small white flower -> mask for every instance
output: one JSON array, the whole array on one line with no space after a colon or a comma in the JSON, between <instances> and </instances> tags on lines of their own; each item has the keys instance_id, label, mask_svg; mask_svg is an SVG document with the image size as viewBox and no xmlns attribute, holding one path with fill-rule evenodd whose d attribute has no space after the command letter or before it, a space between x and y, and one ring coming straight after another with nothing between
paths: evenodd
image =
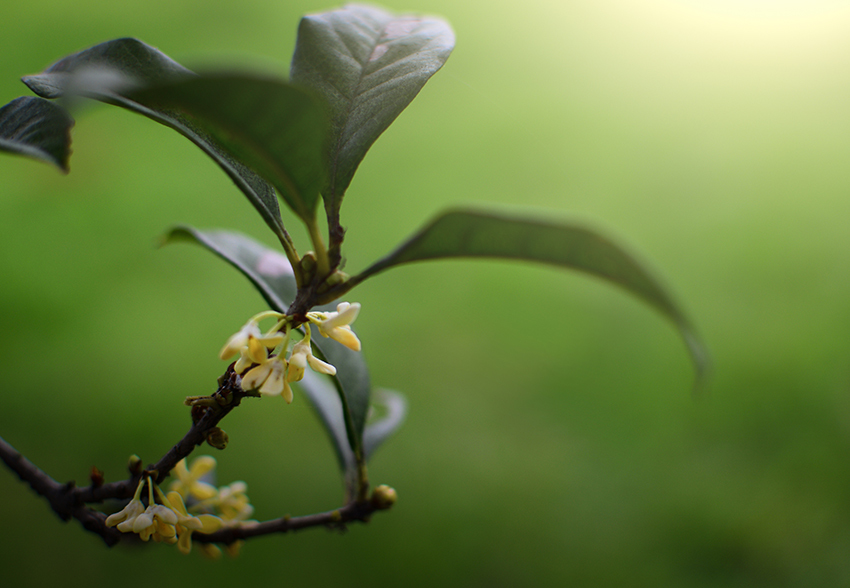
<instances>
[{"instance_id":1,"label":"small white flower","mask_svg":"<svg viewBox=\"0 0 850 588\"><path fill-rule=\"evenodd\" d=\"M293 398L292 391L285 377L287 366L286 360L277 356L266 360L246 373L242 378L241 388L246 391L257 390L262 394L271 395L283 395L287 403L291 403Z\"/></svg>"},{"instance_id":2,"label":"small white flower","mask_svg":"<svg viewBox=\"0 0 850 588\"><path fill-rule=\"evenodd\" d=\"M246 494L247 490L247 484L242 481L236 481L227 486L219 488L217 507L226 525L233 526L234 524L247 521L254 512L254 508L250 503L249 499Z\"/></svg>"},{"instance_id":3,"label":"small white flower","mask_svg":"<svg viewBox=\"0 0 850 588\"><path fill-rule=\"evenodd\" d=\"M312 352L312 348L308 337L306 337L294 345L289 360L289 368L287 376L287 381L291 382L300 381L303 377L306 366L309 364L312 369L317 372L332 375L336 375L336 368L332 365L325 362L315 357Z\"/></svg>"},{"instance_id":4,"label":"small white flower","mask_svg":"<svg viewBox=\"0 0 850 588\"><path fill-rule=\"evenodd\" d=\"M144 513L140 515L136 518L132 528L133 532L137 533L143 541L148 541L152 536L156 542L177 543L175 524L178 522L177 514L170 508L161 504L153 504L148 506Z\"/></svg>"},{"instance_id":5,"label":"small white flower","mask_svg":"<svg viewBox=\"0 0 850 588\"><path fill-rule=\"evenodd\" d=\"M220 352L220 359L225 360L229 359L238 353L242 355L239 361L243 366L246 359L251 359L253 363L261 363L267 356L266 348L273 349L284 340L284 335L278 332L262 334L256 320L252 318L239 331L230 337Z\"/></svg>"},{"instance_id":6,"label":"small white flower","mask_svg":"<svg viewBox=\"0 0 850 588\"><path fill-rule=\"evenodd\" d=\"M218 530L222 525L222 519L209 514L203 514L196 516L189 515L180 494L176 492L170 492L166 498L177 517L176 530L178 537L178 548L182 553L187 554L191 551L191 536L194 531L199 531L207 534Z\"/></svg>"},{"instance_id":7,"label":"small white flower","mask_svg":"<svg viewBox=\"0 0 850 588\"><path fill-rule=\"evenodd\" d=\"M135 492L134 496L128 504L120 511L112 514L108 516L105 522L107 527L117 526L118 530L122 532L131 532L134 524L137 518L144 513L145 508L140 499L141 493L147 479L143 477L140 481Z\"/></svg>"},{"instance_id":8,"label":"small white flower","mask_svg":"<svg viewBox=\"0 0 850 588\"><path fill-rule=\"evenodd\" d=\"M105 524L108 527L116 526L122 532L131 532L135 521L145 510L143 503L137 498L133 498L122 510L107 517Z\"/></svg>"},{"instance_id":9,"label":"small white flower","mask_svg":"<svg viewBox=\"0 0 850 588\"><path fill-rule=\"evenodd\" d=\"M184 497L192 496L195 500L203 500L216 495L217 491L216 487L200 480L216 467L216 459L210 456L201 456L193 460L191 467L187 467L187 463L185 458L179 461L171 472L178 478L170 483L169 490L178 492Z\"/></svg>"},{"instance_id":10,"label":"small white flower","mask_svg":"<svg viewBox=\"0 0 850 588\"><path fill-rule=\"evenodd\" d=\"M350 325L357 317L361 305L357 303L350 304L346 302L338 304L336 312L312 312L307 314L308 319L318 327L320 334L324 337L329 337L355 351L361 351L361 343L357 337L351 329Z\"/></svg>"},{"instance_id":11,"label":"small white flower","mask_svg":"<svg viewBox=\"0 0 850 588\"><path fill-rule=\"evenodd\" d=\"M253 359L250 354L249 348L250 347L246 346L240 349L240 357L235 363L234 368L234 372L241 375L247 368L256 363Z\"/></svg>"}]
</instances>

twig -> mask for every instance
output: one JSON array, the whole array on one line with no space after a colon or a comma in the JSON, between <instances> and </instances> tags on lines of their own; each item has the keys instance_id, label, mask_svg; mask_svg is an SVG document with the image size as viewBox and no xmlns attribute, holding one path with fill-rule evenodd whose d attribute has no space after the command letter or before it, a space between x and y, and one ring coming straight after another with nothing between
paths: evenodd
<instances>
[{"instance_id":1,"label":"twig","mask_svg":"<svg viewBox=\"0 0 850 588\"><path fill-rule=\"evenodd\" d=\"M230 544L237 540L277 533L285 533L313 527L322 526L333 529L344 529L346 524L352 522L368 522L371 514L380 509L373 506L371 502L353 502L341 508L332 511L297 517L288 516L251 525L245 524L235 527L225 528L210 534L193 533L193 541L208 543L219 543Z\"/></svg>"},{"instance_id":2,"label":"twig","mask_svg":"<svg viewBox=\"0 0 850 588\"><path fill-rule=\"evenodd\" d=\"M105 515L87 507L78 500L77 491L72 482L61 484L52 478L27 459L4 440L0 437L0 459L36 492L47 500L54 511L64 522L74 518L80 521L84 528L101 536L110 547L120 541L120 533L114 529L105 526Z\"/></svg>"},{"instance_id":3,"label":"twig","mask_svg":"<svg viewBox=\"0 0 850 588\"><path fill-rule=\"evenodd\" d=\"M132 472L128 480L103 484L95 484L77 489L72 481L62 485L33 464L4 440L0 437L0 459L37 493L47 499L55 513L64 521L76 518L86 530L100 535L108 547L116 544L125 536L114 528L105 527L106 515L85 505L110 499L128 499L132 497L142 475L142 471ZM180 460L191 454L195 447L205 442L209 434L230 411L240 404L242 398L249 396L241 388L232 365L220 380L219 388L213 396L203 398L204 402L193 406L193 425L183 438L176 444L157 462L148 468L147 472L156 472L156 482L161 483ZM268 521L225 528L208 535L196 533L193 538L200 543L230 543L252 537L322 526L333 529L345 529L345 524L353 522L367 522L373 513L384 508L364 499L332 511L299 517L284 517Z\"/></svg>"},{"instance_id":4,"label":"twig","mask_svg":"<svg viewBox=\"0 0 850 588\"><path fill-rule=\"evenodd\" d=\"M238 385L238 381L231 364L220 380L219 389L210 398L211 402L209 407L193 407L193 418L195 410L200 413L190 429L179 442L172 447L159 461L149 467L149 471L157 471L156 483L161 483L180 460L190 455L196 446L203 444L206 440L207 436L232 409L238 406L245 394ZM127 499L132 497L141 476L140 471L126 480L98 486L93 484L87 487L75 489L76 498L83 503L95 503L110 499Z\"/></svg>"},{"instance_id":5,"label":"twig","mask_svg":"<svg viewBox=\"0 0 850 588\"><path fill-rule=\"evenodd\" d=\"M128 481L115 483L96 489L89 488L77 489L72 483L60 484L28 460L0 437L0 459L39 494L47 499L53 509L62 520L77 519L86 530L100 535L108 547L117 544L123 536L118 530L105 526L106 515L85 506L84 496L92 496L94 502L102 501L104 491L111 499L116 494L121 494ZM344 529L346 524L353 522L367 522L374 512L382 509L367 501L351 503L336 510L299 517L284 517L251 525L225 528L208 535L196 533L192 539L202 543L220 543L229 544L239 540L271 534L281 533L322 526L333 529Z\"/></svg>"}]
</instances>

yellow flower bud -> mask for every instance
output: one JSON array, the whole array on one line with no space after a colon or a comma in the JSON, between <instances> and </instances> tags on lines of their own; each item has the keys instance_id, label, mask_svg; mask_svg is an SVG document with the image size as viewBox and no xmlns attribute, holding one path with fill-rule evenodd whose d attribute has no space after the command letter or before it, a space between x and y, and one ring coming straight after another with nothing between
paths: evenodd
<instances>
[{"instance_id":1,"label":"yellow flower bud","mask_svg":"<svg viewBox=\"0 0 850 588\"><path fill-rule=\"evenodd\" d=\"M227 433L219 427L216 427L208 433L206 441L211 446L217 449L221 450L225 449L229 441L229 437Z\"/></svg>"},{"instance_id":2,"label":"yellow flower bud","mask_svg":"<svg viewBox=\"0 0 850 588\"><path fill-rule=\"evenodd\" d=\"M386 485L379 485L374 490L371 499L372 506L380 510L388 509L392 507L397 500L397 494L396 490Z\"/></svg>"}]
</instances>

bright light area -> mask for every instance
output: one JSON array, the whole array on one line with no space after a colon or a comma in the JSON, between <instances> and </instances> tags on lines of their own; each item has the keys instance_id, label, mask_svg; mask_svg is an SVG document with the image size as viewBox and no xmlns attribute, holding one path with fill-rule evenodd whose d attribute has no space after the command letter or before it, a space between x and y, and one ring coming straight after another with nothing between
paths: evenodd
<instances>
[{"instance_id":1,"label":"bright light area","mask_svg":"<svg viewBox=\"0 0 850 588\"><path fill-rule=\"evenodd\" d=\"M640 0L601 0L594 8L598 18L610 24L616 21L626 43L628 38L640 47L656 44L669 46L670 50L697 52L733 60L753 58L759 59L796 62L809 59L839 61L844 59L850 38L850 2L835 0Z\"/></svg>"},{"instance_id":2,"label":"bright light area","mask_svg":"<svg viewBox=\"0 0 850 588\"><path fill-rule=\"evenodd\" d=\"M845 7L847 3L842 0L678 0L679 3L717 14L726 14L732 16L744 16L758 18L778 18L803 17L832 12Z\"/></svg>"}]
</instances>

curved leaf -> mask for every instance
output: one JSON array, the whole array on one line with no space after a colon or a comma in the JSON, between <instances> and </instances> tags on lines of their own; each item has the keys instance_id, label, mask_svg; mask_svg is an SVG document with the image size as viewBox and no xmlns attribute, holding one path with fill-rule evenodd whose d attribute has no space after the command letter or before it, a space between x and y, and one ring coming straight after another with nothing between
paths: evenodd
<instances>
[{"instance_id":1,"label":"curved leaf","mask_svg":"<svg viewBox=\"0 0 850 588\"><path fill-rule=\"evenodd\" d=\"M326 377L307 371L304 378L298 384L308 398L328 433L341 470L348 485L350 489L356 478L356 461L348 441L341 402L338 394ZM401 394L386 390L378 390L375 396L376 405L385 409L386 413L368 423L364 432L364 455L368 459L381 444L401 426L407 413L407 402Z\"/></svg>"},{"instance_id":2,"label":"curved leaf","mask_svg":"<svg viewBox=\"0 0 850 588\"><path fill-rule=\"evenodd\" d=\"M408 409L407 401L403 395L397 392L383 389L378 389L375 395L375 404L384 407L387 412L382 417L375 419L368 423L364 432L364 453L367 460L384 441L396 432L403 423L407 415Z\"/></svg>"},{"instance_id":3,"label":"curved leaf","mask_svg":"<svg viewBox=\"0 0 850 588\"><path fill-rule=\"evenodd\" d=\"M270 249L250 238L238 233L227 231L199 231L187 226L179 226L172 229L163 239L163 244L181 241L193 242L205 247L232 265L250 280L272 309L283 313L295 297L297 288L291 265L285 256L274 250Z\"/></svg>"},{"instance_id":4,"label":"curved leaf","mask_svg":"<svg viewBox=\"0 0 850 588\"><path fill-rule=\"evenodd\" d=\"M329 178L322 192L328 212L337 214L343 195L364 155L378 137L413 99L432 75L442 67L454 47L454 33L446 22L432 17L398 16L374 7L358 5L349 5L338 10L306 16L301 20L291 68L291 80L317 90L330 104L332 126L327 151Z\"/></svg>"},{"instance_id":5,"label":"curved leaf","mask_svg":"<svg viewBox=\"0 0 850 588\"><path fill-rule=\"evenodd\" d=\"M51 163L67 173L71 142L70 131L74 124L74 120L62 107L41 98L33 97L20 97L0 108L0 151L23 155Z\"/></svg>"},{"instance_id":6,"label":"curved leaf","mask_svg":"<svg viewBox=\"0 0 850 588\"><path fill-rule=\"evenodd\" d=\"M102 43L66 57L56 62L39 74L24 77L23 82L35 93L45 98L58 98L65 95L71 75L86 69L103 67L119 71L141 84L146 85L161 82L170 78L191 75L191 71L158 50L134 38L122 38Z\"/></svg>"},{"instance_id":7,"label":"curved leaf","mask_svg":"<svg viewBox=\"0 0 850 588\"><path fill-rule=\"evenodd\" d=\"M162 109L175 109L188 114L234 158L245 163L273 184L278 192L297 215L309 223L313 219L320 189L326 174L322 151L327 125L326 111L322 101L311 93L284 81L245 74L214 74L182 79L129 92L132 100Z\"/></svg>"},{"instance_id":8,"label":"curved leaf","mask_svg":"<svg viewBox=\"0 0 850 588\"><path fill-rule=\"evenodd\" d=\"M306 395L327 432L330 439L341 470L345 475L347 480L353 475L356 465L354 455L349 443L341 401L336 389L329 380L309 370L305 370L304 378L297 383L300 388Z\"/></svg>"},{"instance_id":9,"label":"curved leaf","mask_svg":"<svg viewBox=\"0 0 850 588\"><path fill-rule=\"evenodd\" d=\"M356 451L358 447L362 447L363 434L369 407L371 388L371 382L369 372L361 353L353 351L330 338L322 338L317 332L311 339L314 346L319 351L319 355L337 368L337 375L332 379L345 403L345 407L350 417L348 438L352 449ZM337 310L335 305L318 306L316 310L333 311Z\"/></svg>"},{"instance_id":10,"label":"curved leaf","mask_svg":"<svg viewBox=\"0 0 850 588\"><path fill-rule=\"evenodd\" d=\"M450 210L440 215L392 253L349 280L345 287L346 291L371 276L394 266L421 260L466 257L512 259L537 262L579 270L605 279L616 284L650 304L675 323L690 353L697 376L697 386L702 385L709 363L706 351L689 320L658 281L626 250L594 231L582 226L538 220L521 219L484 212L467 210Z\"/></svg>"},{"instance_id":11,"label":"curved leaf","mask_svg":"<svg viewBox=\"0 0 850 588\"><path fill-rule=\"evenodd\" d=\"M164 244L179 241L194 242L208 249L229 263L249 279L272 308L280 312L285 312L295 296L296 290L295 280L287 258L244 235L226 231L200 231L189 227L181 226L173 229L163 238ZM348 416L347 420L350 429L349 442L352 448L362 447L363 433L368 412L371 384L368 369L361 353L352 351L332 339L323 338L317 333L311 338L318 355L337 367L337 375L332 379L345 405ZM322 311L335 311L336 305L325 305L315 309Z\"/></svg>"},{"instance_id":12,"label":"curved leaf","mask_svg":"<svg viewBox=\"0 0 850 588\"><path fill-rule=\"evenodd\" d=\"M169 80L193 75L192 72L159 51L136 39L122 38L103 43L69 56L55 63L39 74L23 78L24 83L37 94L45 98L57 98L69 93L81 93L88 97L122 107L145 116L179 132L199 147L216 162L246 196L275 234L281 239L286 233L280 215L278 202L272 186L253 171L225 151L190 117L183 113L155 108L126 96L121 90L122 86L130 87L160 83ZM105 72L106 76L86 75L99 70ZM124 81L115 86L116 77Z\"/></svg>"}]
</instances>

